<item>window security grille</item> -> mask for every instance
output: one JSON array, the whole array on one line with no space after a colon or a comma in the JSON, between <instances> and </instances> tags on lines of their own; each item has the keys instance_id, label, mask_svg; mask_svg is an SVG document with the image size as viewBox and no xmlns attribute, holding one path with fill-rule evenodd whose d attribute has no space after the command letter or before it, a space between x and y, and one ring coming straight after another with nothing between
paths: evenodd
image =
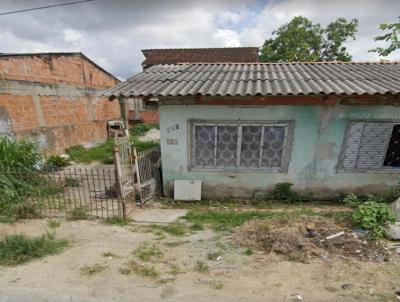
<instances>
[{"instance_id":1,"label":"window security grille","mask_svg":"<svg viewBox=\"0 0 400 302\"><path fill-rule=\"evenodd\" d=\"M339 170L348 171L356 170L363 171L386 169L392 169L400 164L400 144L399 140L400 136L399 130L399 126L391 122L353 122L349 124L339 166Z\"/></svg>"},{"instance_id":2,"label":"window security grille","mask_svg":"<svg viewBox=\"0 0 400 302\"><path fill-rule=\"evenodd\" d=\"M211 123L192 123L191 167L196 169L250 169L274 171L278 172L283 171L286 167L288 151L288 135L289 123L269 124L247 124Z\"/></svg>"}]
</instances>

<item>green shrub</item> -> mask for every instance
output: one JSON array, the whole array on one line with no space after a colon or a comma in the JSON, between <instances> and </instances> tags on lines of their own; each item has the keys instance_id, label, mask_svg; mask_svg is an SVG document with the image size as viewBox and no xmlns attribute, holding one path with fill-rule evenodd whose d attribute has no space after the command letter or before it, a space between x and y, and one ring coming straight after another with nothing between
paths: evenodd
<instances>
[{"instance_id":1,"label":"green shrub","mask_svg":"<svg viewBox=\"0 0 400 302\"><path fill-rule=\"evenodd\" d=\"M383 203L372 201L367 201L364 203L359 205L355 211L352 216L353 220L363 228L370 231L372 239L378 239L382 238L386 233L386 226L391 223L395 223L395 217L389 205Z\"/></svg>"},{"instance_id":2,"label":"green shrub","mask_svg":"<svg viewBox=\"0 0 400 302\"><path fill-rule=\"evenodd\" d=\"M46 161L46 165L49 165L61 168L64 167L68 166L70 164L70 160L66 157L61 156L57 155L51 155L53 156L49 156Z\"/></svg>"},{"instance_id":3,"label":"green shrub","mask_svg":"<svg viewBox=\"0 0 400 302\"><path fill-rule=\"evenodd\" d=\"M352 208L356 208L361 204L364 202L360 199L354 194L349 194L343 199L343 203L347 206Z\"/></svg>"},{"instance_id":4,"label":"green shrub","mask_svg":"<svg viewBox=\"0 0 400 302\"><path fill-rule=\"evenodd\" d=\"M291 188L294 184L287 182L283 182L285 183L277 183L271 193L273 198L276 200L280 200L289 202L293 202L300 201L298 194L292 191Z\"/></svg>"},{"instance_id":5,"label":"green shrub","mask_svg":"<svg viewBox=\"0 0 400 302\"><path fill-rule=\"evenodd\" d=\"M20 264L28 261L34 258L39 258L48 255L59 253L68 245L68 241L55 239L53 235L48 234L32 238L22 234L18 234L16 235L11 235L7 236L2 240L0 242L0 265L4 265L11 266Z\"/></svg>"},{"instance_id":6,"label":"green shrub","mask_svg":"<svg viewBox=\"0 0 400 302\"><path fill-rule=\"evenodd\" d=\"M357 196L354 194L349 194L343 199L343 203L347 206L352 208L356 208L360 205L366 202L385 203L390 203L390 201L386 199L386 197L377 196L373 195L361 196Z\"/></svg>"},{"instance_id":7,"label":"green shrub","mask_svg":"<svg viewBox=\"0 0 400 302\"><path fill-rule=\"evenodd\" d=\"M41 157L37 144L28 140L24 139L16 140L11 138L5 137L0 137L0 170L9 170L30 171L35 170L36 165L40 161Z\"/></svg>"}]
</instances>

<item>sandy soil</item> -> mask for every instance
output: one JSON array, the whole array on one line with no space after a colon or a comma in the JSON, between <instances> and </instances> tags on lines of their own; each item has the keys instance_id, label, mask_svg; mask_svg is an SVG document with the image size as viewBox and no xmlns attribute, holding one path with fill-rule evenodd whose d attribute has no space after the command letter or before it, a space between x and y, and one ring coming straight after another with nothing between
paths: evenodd
<instances>
[{"instance_id":1,"label":"sandy soil","mask_svg":"<svg viewBox=\"0 0 400 302\"><path fill-rule=\"evenodd\" d=\"M284 261L280 257L255 253L250 256L245 255L243 248L233 246L227 238L208 230L200 231L184 237L162 236L143 231L136 225L130 225L125 227L105 225L98 221L71 221L61 220L61 226L56 229L56 237L70 239L71 245L61 254L32 261L18 267L0 267L0 301L179 301L295 301L295 294L301 295L304 301L395 301L394 291L400 284L400 264L393 262L386 263L366 262L346 259L326 260L318 259L308 264ZM163 258L152 264L161 275L156 278L145 277L134 274L124 275L118 271L136 257L131 252L144 242L154 244L162 250ZM41 235L47 230L47 219L20 222L14 225L0 224L0 238L6 234L23 233L30 235ZM80 268L85 265L91 265L97 263L104 264L108 267L103 271L89 276L81 274ZM195 270L196 261L202 261L208 265L210 271L201 273ZM214 251L222 251L221 259L214 261L207 259L207 254ZM102 253L113 252L117 257L104 257ZM348 289L342 289L342 284L351 284ZM177 243L175 247L167 243ZM179 268L179 273L176 272L176 264Z\"/></svg>"}]
</instances>

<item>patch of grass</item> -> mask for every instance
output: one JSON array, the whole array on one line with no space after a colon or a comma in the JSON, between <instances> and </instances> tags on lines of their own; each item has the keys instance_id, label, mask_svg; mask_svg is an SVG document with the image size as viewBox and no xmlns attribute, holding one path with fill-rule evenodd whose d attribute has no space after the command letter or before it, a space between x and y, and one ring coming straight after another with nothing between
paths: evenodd
<instances>
[{"instance_id":1,"label":"patch of grass","mask_svg":"<svg viewBox=\"0 0 400 302\"><path fill-rule=\"evenodd\" d=\"M64 180L64 186L67 187L77 187L79 186L79 182L78 180L74 178L66 177Z\"/></svg>"},{"instance_id":2,"label":"patch of grass","mask_svg":"<svg viewBox=\"0 0 400 302\"><path fill-rule=\"evenodd\" d=\"M215 252L209 252L207 255L207 259L209 260L216 261L218 258L219 257L223 254L222 253L221 251L217 251Z\"/></svg>"},{"instance_id":3,"label":"patch of grass","mask_svg":"<svg viewBox=\"0 0 400 302\"><path fill-rule=\"evenodd\" d=\"M58 167L60 168L68 166L70 163L70 162L69 158L58 155L50 155L46 160L46 165Z\"/></svg>"},{"instance_id":4,"label":"patch of grass","mask_svg":"<svg viewBox=\"0 0 400 302\"><path fill-rule=\"evenodd\" d=\"M132 269L128 267L122 267L124 268L119 268L119 272L124 275L128 275L132 273Z\"/></svg>"},{"instance_id":5,"label":"patch of grass","mask_svg":"<svg viewBox=\"0 0 400 302\"><path fill-rule=\"evenodd\" d=\"M268 212L263 212L251 211L247 212L225 211L208 211L202 212L190 211L183 218L195 223L204 224L208 225L215 230L221 230L219 231L227 230L230 228L241 225L246 222L253 219L274 219L278 217L278 213Z\"/></svg>"},{"instance_id":6,"label":"patch of grass","mask_svg":"<svg viewBox=\"0 0 400 302\"><path fill-rule=\"evenodd\" d=\"M300 207L293 210L279 211L262 210L256 211L236 211L226 210L222 211L218 210L213 211L209 210L205 211L197 211L193 210L186 214L183 218L194 223L199 223L203 225L206 225L217 231L228 231L234 227L239 226L248 221L256 219L263 220L275 220L280 219L290 223L302 216L316 216L329 217L335 219L348 219L351 215L351 211L323 211L317 212L309 208Z\"/></svg>"},{"instance_id":7,"label":"patch of grass","mask_svg":"<svg viewBox=\"0 0 400 302\"><path fill-rule=\"evenodd\" d=\"M112 218L109 218L105 220L104 221L105 224L116 225L125 226L129 224L130 220L128 219L123 219L122 217L118 217L116 216Z\"/></svg>"},{"instance_id":8,"label":"patch of grass","mask_svg":"<svg viewBox=\"0 0 400 302\"><path fill-rule=\"evenodd\" d=\"M110 252L106 252L102 253L103 258L104 257L108 257L106 258L111 257L117 258L118 256L118 255L114 253L109 251Z\"/></svg>"},{"instance_id":9,"label":"patch of grass","mask_svg":"<svg viewBox=\"0 0 400 302\"><path fill-rule=\"evenodd\" d=\"M165 241L164 245L170 247L177 247L184 244L189 243L189 241L179 240L176 241L166 242Z\"/></svg>"},{"instance_id":10,"label":"patch of grass","mask_svg":"<svg viewBox=\"0 0 400 302\"><path fill-rule=\"evenodd\" d=\"M85 207L76 207L70 211L69 216L68 218L72 220L81 220L88 219L87 208Z\"/></svg>"},{"instance_id":11,"label":"patch of grass","mask_svg":"<svg viewBox=\"0 0 400 302\"><path fill-rule=\"evenodd\" d=\"M220 290L218 289L222 289L224 285L223 284L221 281L217 281L214 285L214 288Z\"/></svg>"},{"instance_id":12,"label":"patch of grass","mask_svg":"<svg viewBox=\"0 0 400 302\"><path fill-rule=\"evenodd\" d=\"M182 272L179 266L180 265L174 264L173 263L170 267L170 269L168 273L174 275L180 274Z\"/></svg>"},{"instance_id":13,"label":"patch of grass","mask_svg":"<svg viewBox=\"0 0 400 302\"><path fill-rule=\"evenodd\" d=\"M120 268L119 271L121 274L128 275L132 273L133 272L138 275L146 277L156 278L160 275L159 274L155 269L154 267L146 264L140 264L134 261L132 261L128 263L126 267Z\"/></svg>"},{"instance_id":14,"label":"patch of grass","mask_svg":"<svg viewBox=\"0 0 400 302\"><path fill-rule=\"evenodd\" d=\"M254 251L252 249L248 248L244 251L244 254L249 256L254 254Z\"/></svg>"},{"instance_id":15,"label":"patch of grass","mask_svg":"<svg viewBox=\"0 0 400 302\"><path fill-rule=\"evenodd\" d=\"M92 265L86 265L80 268L80 270L81 274L86 275L93 275L101 272L105 270L108 266L103 264L96 263Z\"/></svg>"},{"instance_id":16,"label":"patch of grass","mask_svg":"<svg viewBox=\"0 0 400 302\"><path fill-rule=\"evenodd\" d=\"M161 251L158 247L154 245L142 244L135 250L134 250L133 254L143 261L153 261L161 259L163 257L163 253Z\"/></svg>"},{"instance_id":17,"label":"patch of grass","mask_svg":"<svg viewBox=\"0 0 400 302\"><path fill-rule=\"evenodd\" d=\"M113 140L110 140L91 148L86 149L80 145L71 147L67 149L67 153L73 161L84 163L88 163L96 161L100 162L104 164L112 164L113 162L112 152L113 144Z\"/></svg>"},{"instance_id":18,"label":"patch of grass","mask_svg":"<svg viewBox=\"0 0 400 302\"><path fill-rule=\"evenodd\" d=\"M204 230L204 228L202 224L197 222L196 222L194 223L190 226L191 231L192 230L195 231Z\"/></svg>"},{"instance_id":19,"label":"patch of grass","mask_svg":"<svg viewBox=\"0 0 400 302\"><path fill-rule=\"evenodd\" d=\"M62 224L57 220L53 219L49 219L47 222L48 227L52 228L56 228L60 226Z\"/></svg>"},{"instance_id":20,"label":"patch of grass","mask_svg":"<svg viewBox=\"0 0 400 302\"><path fill-rule=\"evenodd\" d=\"M55 239L53 234L48 234L37 237L29 237L23 234L19 234L15 235L9 235L0 241L0 265L8 266L12 266L24 263L35 258L40 258L45 256L59 253L66 247L68 246L68 241Z\"/></svg>"},{"instance_id":21,"label":"patch of grass","mask_svg":"<svg viewBox=\"0 0 400 302\"><path fill-rule=\"evenodd\" d=\"M198 260L195 265L194 269L199 272L204 273L208 272L209 271L209 267L208 266L204 261Z\"/></svg>"},{"instance_id":22,"label":"patch of grass","mask_svg":"<svg viewBox=\"0 0 400 302\"><path fill-rule=\"evenodd\" d=\"M184 236L188 234L189 232L188 228L184 225L180 224L176 224L160 225L154 224L147 227L152 230L156 235L160 235L163 233L156 233L153 231L161 231L169 234L173 236Z\"/></svg>"}]
</instances>

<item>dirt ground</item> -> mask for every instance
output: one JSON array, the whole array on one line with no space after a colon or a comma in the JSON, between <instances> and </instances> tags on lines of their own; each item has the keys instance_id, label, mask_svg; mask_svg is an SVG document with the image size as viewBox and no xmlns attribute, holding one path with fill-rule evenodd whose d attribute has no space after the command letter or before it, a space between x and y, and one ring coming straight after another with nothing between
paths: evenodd
<instances>
[{"instance_id":1,"label":"dirt ground","mask_svg":"<svg viewBox=\"0 0 400 302\"><path fill-rule=\"evenodd\" d=\"M196 231L186 236L179 237L153 232L146 232L138 225L117 226L104 224L99 221L69 221L60 219L61 226L55 229L57 238L67 238L71 244L62 254L41 258L16 267L0 267L0 301L127 301L296 301L296 295L300 295L304 301L396 301L394 290L400 286L400 264L396 262L363 262L351 259L313 259L309 264L287 261L278 256L259 253L246 255L245 248L234 245L227 237L209 230ZM148 277L135 274L122 274L120 270L127 267L130 261L142 262L131 253L144 243L157 246L162 253L160 258L150 263L160 275L156 277ZM49 230L46 219L40 219L20 222L13 225L0 224L0 238L7 234L22 233L29 235L40 235ZM90 275L83 275L81 269L84 265L105 264L105 270ZM209 255L215 252L221 255L210 261ZM104 256L103 253L112 253L112 256Z\"/></svg>"}]
</instances>

